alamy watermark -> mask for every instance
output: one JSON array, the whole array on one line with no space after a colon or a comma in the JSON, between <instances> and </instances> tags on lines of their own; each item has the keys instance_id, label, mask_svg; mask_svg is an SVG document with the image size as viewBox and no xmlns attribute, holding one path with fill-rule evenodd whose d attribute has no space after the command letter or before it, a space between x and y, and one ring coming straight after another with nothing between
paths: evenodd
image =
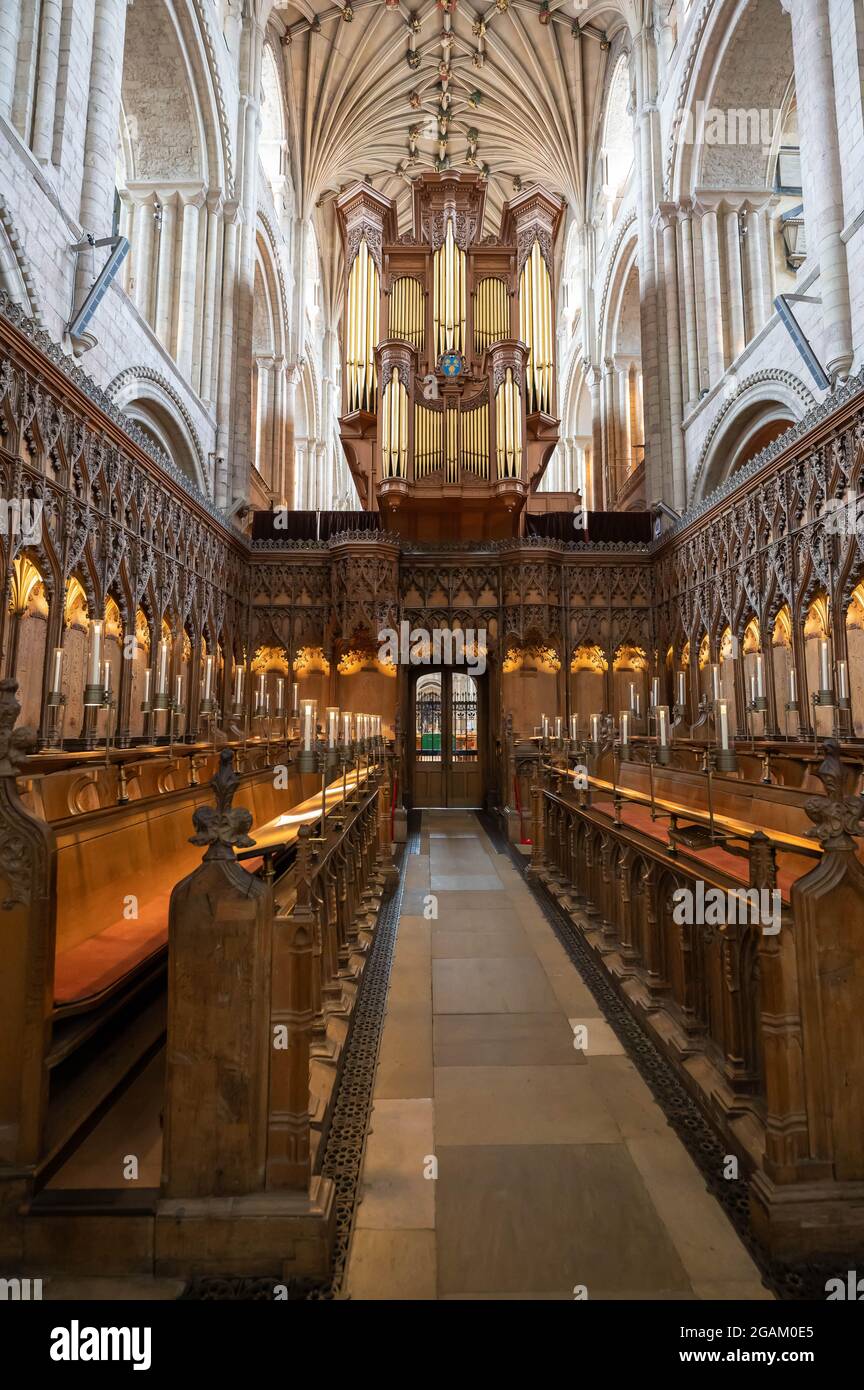
<instances>
[{"instance_id":1,"label":"alamy watermark","mask_svg":"<svg viewBox=\"0 0 864 1390\"><path fill-rule=\"evenodd\" d=\"M710 107L700 100L691 107L681 107L676 113L673 124L675 141L679 144L714 146L759 146L767 153L772 149L776 133L781 126L782 114L780 108L756 108Z\"/></svg>"},{"instance_id":2,"label":"alamy watermark","mask_svg":"<svg viewBox=\"0 0 864 1390\"><path fill-rule=\"evenodd\" d=\"M472 675L482 675L486 669L486 633L484 629L437 628L431 631L412 627L408 621L402 620L398 629L382 628L377 634L379 645L378 658L380 662L395 665L462 666Z\"/></svg>"},{"instance_id":3,"label":"alamy watermark","mask_svg":"<svg viewBox=\"0 0 864 1390\"><path fill-rule=\"evenodd\" d=\"M847 537L864 534L864 494L860 494L853 488L849 488L839 497L826 498L823 514L825 533Z\"/></svg>"},{"instance_id":4,"label":"alamy watermark","mask_svg":"<svg viewBox=\"0 0 864 1390\"><path fill-rule=\"evenodd\" d=\"M44 504L41 499L21 498L0 498L0 535L7 537L19 536L23 545L37 544L41 541L42 529L41 524Z\"/></svg>"},{"instance_id":5,"label":"alamy watermark","mask_svg":"<svg viewBox=\"0 0 864 1390\"><path fill-rule=\"evenodd\" d=\"M780 890L754 887L728 890L706 886L705 881L697 880L694 889L684 887L676 889L672 896L674 922L678 925L694 925L716 927L731 925L753 925L761 927L763 936L777 935L781 928L782 902Z\"/></svg>"}]
</instances>

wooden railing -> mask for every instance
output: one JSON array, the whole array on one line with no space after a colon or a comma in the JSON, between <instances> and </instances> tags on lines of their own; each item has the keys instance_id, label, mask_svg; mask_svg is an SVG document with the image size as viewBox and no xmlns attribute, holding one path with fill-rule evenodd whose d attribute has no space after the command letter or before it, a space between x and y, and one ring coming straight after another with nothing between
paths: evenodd
<instances>
[{"instance_id":1,"label":"wooden railing","mask_svg":"<svg viewBox=\"0 0 864 1390\"><path fill-rule=\"evenodd\" d=\"M530 873L557 899L643 1026L657 1043L745 1165L755 1230L774 1255L788 1257L860 1248L864 1232L859 1195L864 1175L861 1114L864 1074L860 1029L864 990L859 964L864 913L864 868L856 854L864 807L864 797L851 794L837 744L827 743L818 774L827 794L807 801L811 840L741 825L729 829L721 818L682 806L672 825L663 804L596 778L577 791L565 763L539 759L532 789L533 821Z\"/></svg>"}]
</instances>

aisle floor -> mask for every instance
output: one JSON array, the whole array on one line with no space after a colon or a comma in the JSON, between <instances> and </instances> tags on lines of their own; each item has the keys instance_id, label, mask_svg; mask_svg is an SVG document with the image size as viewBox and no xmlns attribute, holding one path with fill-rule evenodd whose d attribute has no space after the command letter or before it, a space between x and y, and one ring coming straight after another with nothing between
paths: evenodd
<instances>
[{"instance_id":1,"label":"aisle floor","mask_svg":"<svg viewBox=\"0 0 864 1390\"><path fill-rule=\"evenodd\" d=\"M511 1298L516 1299L769 1299L758 1270L609 1025L509 856L497 853L473 813L425 812L419 852L409 858L345 1292L355 1299Z\"/></svg>"}]
</instances>

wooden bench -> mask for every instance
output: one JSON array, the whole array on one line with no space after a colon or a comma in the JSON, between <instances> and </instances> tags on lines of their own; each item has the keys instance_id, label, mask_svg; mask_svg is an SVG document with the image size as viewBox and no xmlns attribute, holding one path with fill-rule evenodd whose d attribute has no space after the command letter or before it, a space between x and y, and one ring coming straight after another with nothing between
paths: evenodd
<instances>
[{"instance_id":1,"label":"wooden bench","mask_svg":"<svg viewBox=\"0 0 864 1390\"><path fill-rule=\"evenodd\" d=\"M163 955L167 939L169 899L173 886L201 861L201 848L189 843L195 806L213 801L208 785L204 784L131 801L127 804L56 822L57 902L54 984L55 1017L97 1006L112 991ZM248 808L255 824L267 822L309 796L316 780L290 771L285 788L277 791L271 771L244 778L235 802ZM244 865L252 873L263 865L259 855Z\"/></svg>"}]
</instances>

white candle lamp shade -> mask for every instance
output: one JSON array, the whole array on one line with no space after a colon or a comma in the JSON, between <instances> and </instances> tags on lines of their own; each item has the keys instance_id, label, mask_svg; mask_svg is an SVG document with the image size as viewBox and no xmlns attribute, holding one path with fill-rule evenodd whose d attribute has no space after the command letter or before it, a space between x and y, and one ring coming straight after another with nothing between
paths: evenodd
<instances>
[{"instance_id":1,"label":"white candle lamp shade","mask_svg":"<svg viewBox=\"0 0 864 1390\"><path fill-rule=\"evenodd\" d=\"M600 726L601 716L596 713L590 715L589 719L590 731L590 744L592 753L596 756L600 750Z\"/></svg>"},{"instance_id":2,"label":"white candle lamp shade","mask_svg":"<svg viewBox=\"0 0 864 1390\"><path fill-rule=\"evenodd\" d=\"M818 703L822 705L832 705L834 700L834 692L832 687L831 674L830 645L827 638L820 638L819 643L819 676Z\"/></svg>"},{"instance_id":3,"label":"white candle lamp shade","mask_svg":"<svg viewBox=\"0 0 864 1390\"><path fill-rule=\"evenodd\" d=\"M201 691L200 713L205 716L213 713L215 706L213 694L214 684L215 659L213 655L206 655L204 663Z\"/></svg>"},{"instance_id":4,"label":"white candle lamp shade","mask_svg":"<svg viewBox=\"0 0 864 1390\"><path fill-rule=\"evenodd\" d=\"M285 697L285 681L284 677L277 677L275 684L276 688L275 693L275 714L276 718L284 718L286 714Z\"/></svg>"},{"instance_id":5,"label":"white candle lamp shade","mask_svg":"<svg viewBox=\"0 0 864 1390\"><path fill-rule=\"evenodd\" d=\"M551 735L551 724L550 717L546 714L541 715L541 737L545 745L546 743L547 745Z\"/></svg>"},{"instance_id":6,"label":"white candle lamp shade","mask_svg":"<svg viewBox=\"0 0 864 1390\"><path fill-rule=\"evenodd\" d=\"M619 718L619 738L622 756L626 756L629 752L631 740L631 722L633 715L633 710L621 710Z\"/></svg>"},{"instance_id":7,"label":"white candle lamp shade","mask_svg":"<svg viewBox=\"0 0 864 1390\"><path fill-rule=\"evenodd\" d=\"M88 638L87 675L83 702L85 707L101 707L104 699L104 671L103 667L104 621L96 619L90 622Z\"/></svg>"},{"instance_id":8,"label":"white candle lamp shade","mask_svg":"<svg viewBox=\"0 0 864 1390\"><path fill-rule=\"evenodd\" d=\"M681 670L677 672L676 683L676 703L679 715L679 719L683 720L685 716L687 707L687 676L685 670Z\"/></svg>"},{"instance_id":9,"label":"white candle lamp shade","mask_svg":"<svg viewBox=\"0 0 864 1390\"><path fill-rule=\"evenodd\" d=\"M767 712L768 704L765 688L764 656L760 653L756 653L755 666L751 679L752 695L752 703L754 711L762 713Z\"/></svg>"},{"instance_id":10,"label":"white candle lamp shade","mask_svg":"<svg viewBox=\"0 0 864 1390\"><path fill-rule=\"evenodd\" d=\"M148 667L144 672L144 685L140 707L140 711L145 714L149 714L152 709L153 669Z\"/></svg>"},{"instance_id":11,"label":"white candle lamp shade","mask_svg":"<svg viewBox=\"0 0 864 1390\"><path fill-rule=\"evenodd\" d=\"M835 664L835 685L838 708L845 710L851 707L849 688L848 669L848 661L840 659Z\"/></svg>"},{"instance_id":12,"label":"white candle lamp shade","mask_svg":"<svg viewBox=\"0 0 864 1390\"><path fill-rule=\"evenodd\" d=\"M325 713L325 730L327 761L329 767L334 767L338 760L339 732L340 711L338 707L327 707Z\"/></svg>"},{"instance_id":13,"label":"white candle lamp shade","mask_svg":"<svg viewBox=\"0 0 864 1390\"><path fill-rule=\"evenodd\" d=\"M571 742L577 742L579 737L578 720L578 713L572 712L569 718L569 734Z\"/></svg>"},{"instance_id":14,"label":"white candle lamp shade","mask_svg":"<svg viewBox=\"0 0 864 1390\"><path fill-rule=\"evenodd\" d=\"M63 669L64 654L62 646L53 649L50 686L46 702L49 707L56 707L62 703Z\"/></svg>"},{"instance_id":15,"label":"white candle lamp shade","mask_svg":"<svg viewBox=\"0 0 864 1390\"><path fill-rule=\"evenodd\" d=\"M729 700L721 699L716 702L715 709L715 720L717 740L716 760L719 771L734 771L737 766L737 760L731 737Z\"/></svg>"},{"instance_id":16,"label":"white candle lamp shade","mask_svg":"<svg viewBox=\"0 0 864 1390\"><path fill-rule=\"evenodd\" d=\"M711 681L712 699L715 704L722 699L721 668L719 663L712 663L710 668L711 672Z\"/></svg>"},{"instance_id":17,"label":"white candle lamp shade","mask_svg":"<svg viewBox=\"0 0 864 1390\"><path fill-rule=\"evenodd\" d=\"M165 710L169 708L169 676L168 672L170 652L168 639L161 639L157 647L154 678L155 686L152 703L154 710Z\"/></svg>"},{"instance_id":18,"label":"white candle lamp shade","mask_svg":"<svg viewBox=\"0 0 864 1390\"><path fill-rule=\"evenodd\" d=\"M295 681L291 683L291 715L295 718L299 717L299 711L300 707L299 700L299 683Z\"/></svg>"},{"instance_id":19,"label":"white candle lamp shade","mask_svg":"<svg viewBox=\"0 0 864 1390\"><path fill-rule=\"evenodd\" d=\"M316 770L317 766L316 738L317 714L317 701L313 699L303 699L300 704L300 726L301 748L299 760L299 768L301 772L311 772Z\"/></svg>"},{"instance_id":20,"label":"white candle lamp shade","mask_svg":"<svg viewBox=\"0 0 864 1390\"><path fill-rule=\"evenodd\" d=\"M341 716L341 744L346 753L350 754L354 741L354 715L349 711L342 711Z\"/></svg>"},{"instance_id":21,"label":"white candle lamp shade","mask_svg":"<svg viewBox=\"0 0 864 1390\"><path fill-rule=\"evenodd\" d=\"M232 691L232 705L231 712L234 717L239 717L243 715L244 711L245 677L245 666L237 665L234 669L234 677Z\"/></svg>"},{"instance_id":22,"label":"white candle lamp shade","mask_svg":"<svg viewBox=\"0 0 864 1390\"><path fill-rule=\"evenodd\" d=\"M670 760L670 714L668 706L662 705L657 705L654 710L657 747L657 761L662 764L667 764Z\"/></svg>"},{"instance_id":23,"label":"white candle lamp shade","mask_svg":"<svg viewBox=\"0 0 864 1390\"><path fill-rule=\"evenodd\" d=\"M255 691L255 705L254 712L256 717L263 717L266 712L266 673L260 672L257 677Z\"/></svg>"},{"instance_id":24,"label":"white candle lamp shade","mask_svg":"<svg viewBox=\"0 0 864 1390\"><path fill-rule=\"evenodd\" d=\"M562 715L556 715L554 719L554 736L556 743L560 746L563 741L564 733L564 720Z\"/></svg>"},{"instance_id":25,"label":"white candle lamp shade","mask_svg":"<svg viewBox=\"0 0 864 1390\"><path fill-rule=\"evenodd\" d=\"M655 710L660 706L660 678L655 676L651 682L651 708Z\"/></svg>"}]
</instances>

